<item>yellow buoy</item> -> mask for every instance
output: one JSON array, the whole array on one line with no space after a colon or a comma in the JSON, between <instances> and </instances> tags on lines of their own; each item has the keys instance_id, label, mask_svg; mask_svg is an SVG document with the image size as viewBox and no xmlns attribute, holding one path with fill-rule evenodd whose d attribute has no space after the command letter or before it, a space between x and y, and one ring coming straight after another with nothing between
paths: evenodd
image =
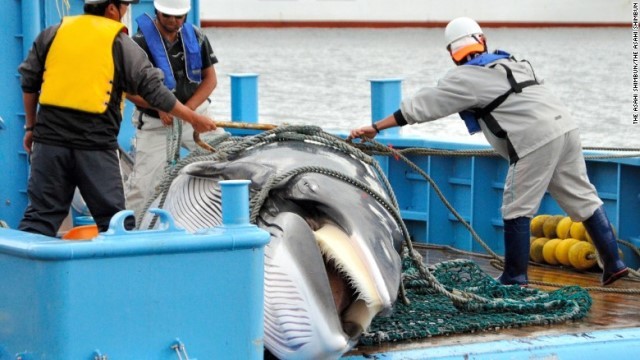
<instances>
[{"instance_id":1,"label":"yellow buoy","mask_svg":"<svg viewBox=\"0 0 640 360\"><path fill-rule=\"evenodd\" d=\"M583 241L587 240L586 234L586 230L582 222L574 222L571 224L570 233L570 237L573 238Z\"/></svg>"},{"instance_id":2,"label":"yellow buoy","mask_svg":"<svg viewBox=\"0 0 640 360\"><path fill-rule=\"evenodd\" d=\"M570 237L570 229L573 222L572 221L570 217L566 216L565 215L558 223L556 227L556 233L558 238L562 239L566 239Z\"/></svg>"},{"instance_id":3,"label":"yellow buoy","mask_svg":"<svg viewBox=\"0 0 640 360\"><path fill-rule=\"evenodd\" d=\"M544 246L550 239L542 237L538 238L537 238L531 243L530 252L530 257L532 261L539 263L544 263L543 250Z\"/></svg>"},{"instance_id":4,"label":"yellow buoy","mask_svg":"<svg viewBox=\"0 0 640 360\"><path fill-rule=\"evenodd\" d=\"M555 252L557 245L563 240L561 239L555 238L546 242L543 247L543 257L546 263L553 265L557 265L559 263L557 259L556 258Z\"/></svg>"},{"instance_id":5,"label":"yellow buoy","mask_svg":"<svg viewBox=\"0 0 640 360\"><path fill-rule=\"evenodd\" d=\"M543 231L544 237L546 237L552 239L557 238L556 230L558 223L565 217L562 215L553 215L555 216L551 216L544 221L543 226Z\"/></svg>"},{"instance_id":6,"label":"yellow buoy","mask_svg":"<svg viewBox=\"0 0 640 360\"><path fill-rule=\"evenodd\" d=\"M538 215L533 218L530 225L531 235L537 238L542 237L544 236L543 229L543 225L546 219L547 219L551 216L543 213L542 215Z\"/></svg>"},{"instance_id":7,"label":"yellow buoy","mask_svg":"<svg viewBox=\"0 0 640 360\"><path fill-rule=\"evenodd\" d=\"M589 269L595 265L597 261L596 258L596 250L593 244L583 241L579 241L570 248L568 253L569 257L570 264L575 268L579 270L585 270Z\"/></svg>"},{"instance_id":8,"label":"yellow buoy","mask_svg":"<svg viewBox=\"0 0 640 360\"><path fill-rule=\"evenodd\" d=\"M581 241L576 239L569 238L563 240L556 246L555 251L555 257L559 263L566 266L570 266L571 264L569 260L569 251L571 247Z\"/></svg>"}]
</instances>

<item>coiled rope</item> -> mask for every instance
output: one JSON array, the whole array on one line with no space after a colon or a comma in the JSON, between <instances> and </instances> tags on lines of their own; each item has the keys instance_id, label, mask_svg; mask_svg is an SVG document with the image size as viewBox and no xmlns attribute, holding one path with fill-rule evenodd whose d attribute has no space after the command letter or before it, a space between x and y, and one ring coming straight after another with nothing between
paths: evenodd
<instances>
[{"instance_id":1,"label":"coiled rope","mask_svg":"<svg viewBox=\"0 0 640 360\"><path fill-rule=\"evenodd\" d=\"M447 298L457 308L472 311L489 308L503 311L528 308L557 308L560 304L555 302L539 304L548 297L544 293L529 289L527 296L517 300L507 298L482 295L465 290L445 287L424 264L420 255L414 250L407 230L401 218L398 205L388 180L373 157L366 151L384 153L390 148L371 141L373 148L359 148L345 142L340 138L322 131L318 126L284 126L249 137L206 140L209 145L215 149L214 153L197 151L167 168L162 182L158 189L159 206L163 205L171 182L183 167L196 161L211 160L222 161L233 157L247 149L277 141L309 141L336 149L374 166L389 196L389 201L360 181L333 170L315 166L304 165L283 174L276 174L256 193L251 195L251 221L255 223L259 212L273 187L291 177L308 172L320 173L345 182L366 191L393 215L405 238L405 256L410 259L417 272L410 275L403 273L401 296L405 305L411 306L405 295L404 284L410 284L414 287L426 287ZM436 190L440 198L467 228L481 243L488 252L499 258L479 237L471 227L457 213L427 174L413 164L397 150L393 155L401 158L427 179ZM573 309L560 317L573 318L580 312L573 305ZM494 286L499 286L494 279Z\"/></svg>"},{"instance_id":2,"label":"coiled rope","mask_svg":"<svg viewBox=\"0 0 640 360\"><path fill-rule=\"evenodd\" d=\"M410 167L424 178L428 182L445 206L450 212L469 232L473 238L493 259L489 262L497 269L502 270L504 266L504 259L495 253L480 237L471 226L467 223L446 198L437 185L428 174L407 158L404 154L415 154L425 156L499 156L495 151L490 149L482 150L448 150L413 148L399 150L384 145L372 139L364 139L363 143L353 144L364 152L369 152L373 154L390 156L403 161ZM585 156L586 159L629 158L640 157L639 149L635 149L607 147L588 147L582 149L587 150L625 151L625 154L613 155L609 154ZM584 290L593 291L615 293L636 294L640 294L640 290L636 289L611 288L599 287L585 287ZM537 281L530 281L531 284L553 287L562 287L567 285L565 284ZM632 244L623 240L618 240L618 243L625 245L640 256L640 250ZM630 268L630 279L636 281L640 280L640 271Z\"/></svg>"}]
</instances>

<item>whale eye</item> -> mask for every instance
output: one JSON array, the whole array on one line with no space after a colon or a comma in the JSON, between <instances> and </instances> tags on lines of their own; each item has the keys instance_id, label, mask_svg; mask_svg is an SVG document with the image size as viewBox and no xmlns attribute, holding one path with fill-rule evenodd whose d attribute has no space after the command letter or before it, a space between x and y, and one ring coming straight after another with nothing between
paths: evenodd
<instances>
[{"instance_id":1,"label":"whale eye","mask_svg":"<svg viewBox=\"0 0 640 360\"><path fill-rule=\"evenodd\" d=\"M318 191L319 187L317 183L309 179L305 179L303 182L303 186L313 192L314 192Z\"/></svg>"}]
</instances>

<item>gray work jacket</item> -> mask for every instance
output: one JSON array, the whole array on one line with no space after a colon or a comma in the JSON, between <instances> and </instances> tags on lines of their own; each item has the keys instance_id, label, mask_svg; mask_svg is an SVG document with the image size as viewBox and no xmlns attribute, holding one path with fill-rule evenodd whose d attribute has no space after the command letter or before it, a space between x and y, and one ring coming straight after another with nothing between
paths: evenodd
<instances>
[{"instance_id":1,"label":"gray work jacket","mask_svg":"<svg viewBox=\"0 0 640 360\"><path fill-rule=\"evenodd\" d=\"M439 81L436 87L429 87L421 89L413 96L402 101L400 109L408 124L432 121L461 111L482 108L486 106L511 88L505 69L495 64L502 63L511 69L517 82L537 79L529 62L509 59L501 59L483 66L462 65L451 70ZM491 113L501 127L507 134L507 138L499 138L488 129L486 123L481 120L480 125L487 140L500 155L509 159L508 142L510 142L519 159L560 136L577 128L566 106L543 85L539 84L526 87L519 93L512 94Z\"/></svg>"}]
</instances>

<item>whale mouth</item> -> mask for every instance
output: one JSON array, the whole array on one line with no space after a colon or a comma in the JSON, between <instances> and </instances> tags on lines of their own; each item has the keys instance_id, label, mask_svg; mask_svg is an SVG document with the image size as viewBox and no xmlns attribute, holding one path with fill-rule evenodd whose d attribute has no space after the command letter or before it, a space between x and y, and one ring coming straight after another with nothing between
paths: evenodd
<instances>
[{"instance_id":1,"label":"whale mouth","mask_svg":"<svg viewBox=\"0 0 640 360\"><path fill-rule=\"evenodd\" d=\"M389 303L384 301L384 297L377 289L374 277L370 276L372 270L364 260L365 255L354 246L354 242L344 230L335 224L329 222L314 231L317 243L322 254L336 309L339 315L343 331L350 339L358 338L370 324L372 320Z\"/></svg>"},{"instance_id":2,"label":"whale mouth","mask_svg":"<svg viewBox=\"0 0 640 360\"><path fill-rule=\"evenodd\" d=\"M375 316L391 309L396 300L401 279L401 262L399 250L403 237L394 215L381 199L385 199L385 189L378 176L378 171L370 164L334 148L306 141L300 142L297 136L295 140L253 145L228 158L194 162L184 167L173 181L162 206L173 214L176 224L192 232L222 224L220 180L250 179L251 218L257 227L271 235L269 243L264 247L264 347L279 359L337 359L356 344ZM361 186L355 186L344 178L356 178ZM363 190L365 185L375 193ZM234 150L238 144L229 142ZM224 143L219 149L228 149Z\"/></svg>"},{"instance_id":3,"label":"whale mouth","mask_svg":"<svg viewBox=\"0 0 640 360\"><path fill-rule=\"evenodd\" d=\"M334 261L326 260L325 261L327 275L333 296L335 306L338 314L341 320L342 330L350 339L354 339L361 335L364 330L360 324L342 321L345 313L357 300L357 289L351 286L348 280L337 268Z\"/></svg>"}]
</instances>

